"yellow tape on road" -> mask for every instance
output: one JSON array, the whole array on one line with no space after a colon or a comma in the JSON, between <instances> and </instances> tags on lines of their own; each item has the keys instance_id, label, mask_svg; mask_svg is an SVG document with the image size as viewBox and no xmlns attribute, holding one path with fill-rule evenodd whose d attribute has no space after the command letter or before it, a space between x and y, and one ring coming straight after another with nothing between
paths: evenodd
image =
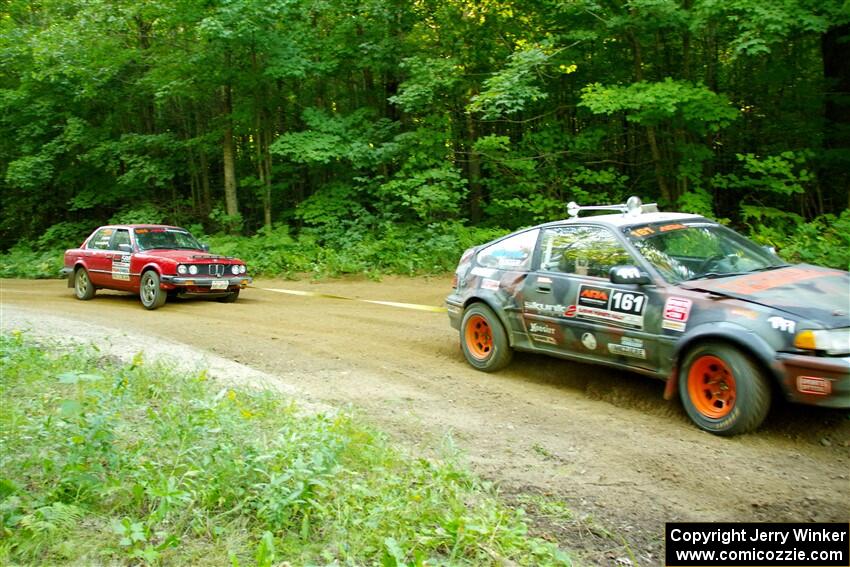
<instances>
[{"instance_id":1,"label":"yellow tape on road","mask_svg":"<svg viewBox=\"0 0 850 567\"><path fill-rule=\"evenodd\" d=\"M273 288L257 288L266 291L292 295L332 299L343 300L356 301L373 304L383 305L400 308L439 313L445 313L447 308L427 305L389 301L369 300L349 297L339 295L308 291Z\"/></svg>"}]
</instances>

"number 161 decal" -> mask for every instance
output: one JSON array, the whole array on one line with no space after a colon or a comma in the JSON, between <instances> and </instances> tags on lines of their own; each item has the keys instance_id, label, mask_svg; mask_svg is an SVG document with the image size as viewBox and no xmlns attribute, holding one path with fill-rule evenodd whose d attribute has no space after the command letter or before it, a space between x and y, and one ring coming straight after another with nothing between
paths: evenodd
<instances>
[{"instance_id":1,"label":"number 161 decal","mask_svg":"<svg viewBox=\"0 0 850 567\"><path fill-rule=\"evenodd\" d=\"M580 285L576 302L576 317L585 319L609 322L620 326L639 329L643 329L644 319L643 315L648 296L641 293L610 288L587 285Z\"/></svg>"}]
</instances>

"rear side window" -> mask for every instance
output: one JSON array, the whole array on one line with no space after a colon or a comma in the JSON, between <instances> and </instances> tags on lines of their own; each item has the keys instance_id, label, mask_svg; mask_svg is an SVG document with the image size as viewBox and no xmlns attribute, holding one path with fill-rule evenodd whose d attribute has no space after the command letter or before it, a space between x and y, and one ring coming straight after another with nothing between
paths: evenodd
<instances>
[{"instance_id":1,"label":"rear side window","mask_svg":"<svg viewBox=\"0 0 850 567\"><path fill-rule=\"evenodd\" d=\"M541 253L540 270L551 271L584 276L607 278L610 270L614 266L634 263L631 257L612 232L602 227L588 226L569 226L545 229L541 244Z\"/></svg>"},{"instance_id":2,"label":"rear side window","mask_svg":"<svg viewBox=\"0 0 850 567\"><path fill-rule=\"evenodd\" d=\"M115 231L115 229L109 228L102 228L88 241L87 249L105 250L109 248L110 239Z\"/></svg>"},{"instance_id":3,"label":"rear side window","mask_svg":"<svg viewBox=\"0 0 850 567\"><path fill-rule=\"evenodd\" d=\"M477 256L477 263L484 267L508 270L529 270L536 242L540 229L534 229L511 236L481 250Z\"/></svg>"}]
</instances>

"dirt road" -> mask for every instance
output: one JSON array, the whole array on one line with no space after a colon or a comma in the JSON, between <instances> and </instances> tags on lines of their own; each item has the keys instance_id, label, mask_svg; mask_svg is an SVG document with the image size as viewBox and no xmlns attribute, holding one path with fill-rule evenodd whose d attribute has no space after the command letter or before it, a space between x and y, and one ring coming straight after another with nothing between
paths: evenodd
<instances>
[{"instance_id":1,"label":"dirt road","mask_svg":"<svg viewBox=\"0 0 850 567\"><path fill-rule=\"evenodd\" d=\"M445 314L339 299L275 293L262 288L314 291L359 298L440 306L449 286L449 280L387 278L381 282L344 280L319 283L266 280L257 282L234 304L178 299L151 313L142 308L136 296L101 291L91 302L76 301L63 281L0 281L0 305L7 314L31 313L34 326L39 312L64 319L74 334L74 320L116 329L115 340L133 342L136 335L187 345L244 364L286 383L284 390L322 404L349 405L386 431L421 452L433 455L450 437L481 476L497 482L508 499L520 499L534 519L536 532L579 551L586 564L662 565L663 529L665 521L850 521L850 423L847 413L779 404L759 433L725 440L699 431L688 421L678 402L662 401L663 384L645 377L531 355L518 355L509 368L493 376L472 370L464 361ZM528 496L541 495L564 502L573 512L571 519Z\"/></svg>"}]
</instances>

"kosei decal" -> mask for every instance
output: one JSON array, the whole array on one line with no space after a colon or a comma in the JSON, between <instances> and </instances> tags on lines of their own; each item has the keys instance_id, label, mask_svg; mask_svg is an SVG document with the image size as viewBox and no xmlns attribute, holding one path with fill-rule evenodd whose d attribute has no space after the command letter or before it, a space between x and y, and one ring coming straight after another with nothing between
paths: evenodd
<instances>
[{"instance_id":1,"label":"kosei decal","mask_svg":"<svg viewBox=\"0 0 850 567\"><path fill-rule=\"evenodd\" d=\"M597 341L595 337L592 333L584 333L581 338L582 344L589 350L595 350L597 347Z\"/></svg>"},{"instance_id":2,"label":"kosei decal","mask_svg":"<svg viewBox=\"0 0 850 567\"><path fill-rule=\"evenodd\" d=\"M548 325L532 322L529 326L529 332L534 333L542 333L552 335L556 333L556 329Z\"/></svg>"},{"instance_id":3,"label":"kosei decal","mask_svg":"<svg viewBox=\"0 0 850 567\"><path fill-rule=\"evenodd\" d=\"M622 267L617 269L617 273L621 278L626 279L637 279L641 277L641 274L639 269L635 267Z\"/></svg>"},{"instance_id":4,"label":"kosei decal","mask_svg":"<svg viewBox=\"0 0 850 567\"><path fill-rule=\"evenodd\" d=\"M825 378L817 377L797 376L797 389L802 393L817 395L830 395L832 391L831 382Z\"/></svg>"},{"instance_id":5,"label":"kosei decal","mask_svg":"<svg viewBox=\"0 0 850 567\"><path fill-rule=\"evenodd\" d=\"M662 328L681 332L685 331L690 312L693 302L689 299L677 297L669 297L665 303L662 322Z\"/></svg>"},{"instance_id":6,"label":"kosei decal","mask_svg":"<svg viewBox=\"0 0 850 567\"><path fill-rule=\"evenodd\" d=\"M779 316L774 316L767 319L771 324L772 328L775 329L794 334L796 326L796 322Z\"/></svg>"},{"instance_id":7,"label":"kosei decal","mask_svg":"<svg viewBox=\"0 0 850 567\"><path fill-rule=\"evenodd\" d=\"M494 291L498 290L500 286L500 281L493 279L483 279L480 286L482 289Z\"/></svg>"},{"instance_id":8,"label":"kosei decal","mask_svg":"<svg viewBox=\"0 0 850 567\"><path fill-rule=\"evenodd\" d=\"M641 293L581 284L579 288L575 313L577 317L591 320L608 322L617 325L632 328L642 329L644 320L643 315L647 300L647 296Z\"/></svg>"}]
</instances>

